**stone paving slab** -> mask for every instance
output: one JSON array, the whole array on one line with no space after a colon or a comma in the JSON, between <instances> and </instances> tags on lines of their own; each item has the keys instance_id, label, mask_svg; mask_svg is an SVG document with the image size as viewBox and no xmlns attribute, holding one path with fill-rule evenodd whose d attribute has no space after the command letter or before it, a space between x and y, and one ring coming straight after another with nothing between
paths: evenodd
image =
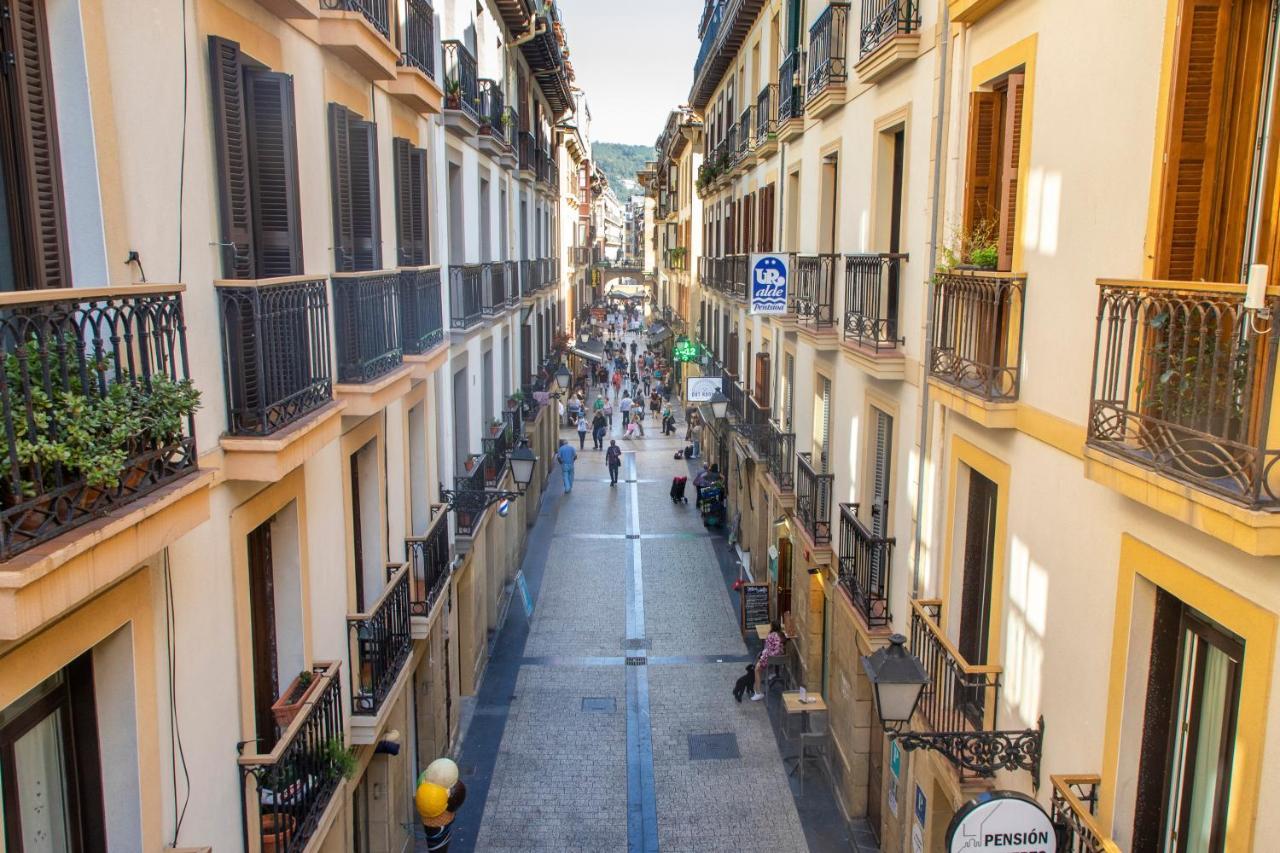
<instances>
[{"instance_id":1,"label":"stone paving slab","mask_svg":"<svg viewBox=\"0 0 1280 853\"><path fill-rule=\"evenodd\" d=\"M698 537L690 539L668 539L642 540L641 547L644 571L646 634L651 640L651 655L722 654L745 654L747 650L737 626L737 614L725 591L716 560L712 538Z\"/></svg>"},{"instance_id":2,"label":"stone paving slab","mask_svg":"<svg viewBox=\"0 0 1280 853\"><path fill-rule=\"evenodd\" d=\"M558 536L552 539L542 582L525 651L525 656L616 656L621 654L619 638L624 634L625 618L624 584L628 543L625 539L579 539ZM561 510L560 523L573 513Z\"/></svg>"}]
</instances>

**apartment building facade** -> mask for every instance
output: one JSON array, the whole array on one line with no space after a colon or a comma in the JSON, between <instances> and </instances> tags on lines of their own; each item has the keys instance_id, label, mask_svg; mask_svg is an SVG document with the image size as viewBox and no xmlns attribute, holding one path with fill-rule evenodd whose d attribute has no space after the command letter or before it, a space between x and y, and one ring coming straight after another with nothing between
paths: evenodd
<instances>
[{"instance_id":1,"label":"apartment building facade","mask_svg":"<svg viewBox=\"0 0 1280 853\"><path fill-rule=\"evenodd\" d=\"M1274 833L1280 703L1270 689L1276 674L1276 466L1273 218L1275 141L1266 131L1274 104L1275 4L1152 0L1137 7L1024 0L712 2L705 3L689 105L705 126L696 183L702 244L692 276L690 324L710 356L702 370L724 375L728 418L708 411L703 453L726 472L737 542L754 580L769 582L773 615L789 615L796 677L830 706L832 781L847 815L869 818L885 850L941 849L949 820L972 795L995 787L1037 797L1083 850L1256 850ZM900 632L929 679L907 731L950 734L953 750L906 750L883 730L861 659ZM789 253L792 279L785 316L751 315L747 255L762 251ZM973 745L1001 745L996 765ZM662 194L653 239L662 244Z\"/></svg>"},{"instance_id":2,"label":"apartment building facade","mask_svg":"<svg viewBox=\"0 0 1280 853\"><path fill-rule=\"evenodd\" d=\"M558 122L573 110L563 22L553 4L404 0L198 1L182 6L15 0L0 30L16 61L3 78L5 220L2 264L7 475L0 574L0 776L6 848L87 849L403 850L412 845L413 781L456 740L462 698L475 693L548 468L557 429L544 392L566 317ZM524 442L540 457L524 498L487 508L483 489L517 490L509 453Z\"/></svg>"}]
</instances>

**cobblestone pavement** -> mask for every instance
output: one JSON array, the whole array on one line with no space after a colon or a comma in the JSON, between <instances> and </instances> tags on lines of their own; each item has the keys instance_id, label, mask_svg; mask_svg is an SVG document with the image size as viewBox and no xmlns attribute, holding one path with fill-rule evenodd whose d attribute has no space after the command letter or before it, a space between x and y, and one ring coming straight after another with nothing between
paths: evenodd
<instances>
[{"instance_id":1,"label":"cobblestone pavement","mask_svg":"<svg viewBox=\"0 0 1280 853\"><path fill-rule=\"evenodd\" d=\"M460 754L465 774L488 763L487 787L469 782L473 793L456 826L454 850L509 851L809 851L765 702L734 702L730 689L750 658L717 557L725 542L705 532L693 503L673 505L668 495L672 475L689 473L688 463L673 459L684 433L666 439L653 427L645 439L619 441L626 452L621 483L610 487L601 452L581 451L572 494L562 494L559 476L553 476L523 567L535 600L532 619L513 606L484 680L475 714L506 719L500 735L467 733ZM714 757L694 756L691 747L702 735L721 735ZM511 642L512 631L527 632L521 641Z\"/></svg>"}]
</instances>

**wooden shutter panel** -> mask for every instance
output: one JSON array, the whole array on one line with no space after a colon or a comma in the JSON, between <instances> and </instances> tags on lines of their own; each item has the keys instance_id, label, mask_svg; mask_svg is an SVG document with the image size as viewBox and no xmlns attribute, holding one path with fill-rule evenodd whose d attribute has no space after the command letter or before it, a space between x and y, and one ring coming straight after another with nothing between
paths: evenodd
<instances>
[{"instance_id":1,"label":"wooden shutter panel","mask_svg":"<svg viewBox=\"0 0 1280 853\"><path fill-rule=\"evenodd\" d=\"M1217 170L1219 133L1224 117L1231 29L1231 0L1185 0L1176 38L1169 138L1167 144L1159 230L1156 248L1156 275L1160 278L1192 280L1205 278L1211 251L1215 175Z\"/></svg>"},{"instance_id":2,"label":"wooden shutter panel","mask_svg":"<svg viewBox=\"0 0 1280 853\"><path fill-rule=\"evenodd\" d=\"M350 167L348 126L351 120L350 110L338 104L329 103L329 124L335 271L347 272L355 270L355 242L352 219L351 188L352 179Z\"/></svg>"},{"instance_id":3,"label":"wooden shutter panel","mask_svg":"<svg viewBox=\"0 0 1280 853\"><path fill-rule=\"evenodd\" d=\"M378 162L375 124L360 119L348 123L350 135L349 146L351 186L351 219L354 238L355 270L375 270L381 267L381 243L379 197Z\"/></svg>"},{"instance_id":4,"label":"wooden shutter panel","mask_svg":"<svg viewBox=\"0 0 1280 853\"><path fill-rule=\"evenodd\" d=\"M887 535L887 507L889 496L889 484L892 442L892 417L875 408L876 424L873 470L871 518L873 534L881 537Z\"/></svg>"},{"instance_id":5,"label":"wooden shutter panel","mask_svg":"<svg viewBox=\"0 0 1280 853\"><path fill-rule=\"evenodd\" d=\"M999 216L999 170L1002 117L999 112L1001 92L978 91L970 93L970 102L966 178L965 227L966 234L981 222L997 223Z\"/></svg>"},{"instance_id":6,"label":"wooden shutter panel","mask_svg":"<svg viewBox=\"0 0 1280 853\"><path fill-rule=\"evenodd\" d=\"M398 253L398 264L403 265L416 265L414 246L414 234L415 226L413 214L412 183L411 179L413 146L407 140L400 138L393 138L393 146L396 226Z\"/></svg>"},{"instance_id":7,"label":"wooden shutter panel","mask_svg":"<svg viewBox=\"0 0 1280 853\"><path fill-rule=\"evenodd\" d=\"M292 76L276 72L247 70L244 76L248 126L250 188L256 276L263 277L298 275L302 272L302 256L293 85Z\"/></svg>"},{"instance_id":8,"label":"wooden shutter panel","mask_svg":"<svg viewBox=\"0 0 1280 853\"><path fill-rule=\"evenodd\" d=\"M1000 190L1000 217L998 238L999 256L998 262L1000 270L1010 270L1016 237L1016 213L1022 130L1024 74L1013 74L1008 77L1003 121Z\"/></svg>"},{"instance_id":9,"label":"wooden shutter panel","mask_svg":"<svg viewBox=\"0 0 1280 853\"><path fill-rule=\"evenodd\" d=\"M415 247L418 254L418 264L427 264L430 260L430 241L428 187L429 163L426 149L416 148L413 152L411 162L411 176L417 228Z\"/></svg>"},{"instance_id":10,"label":"wooden shutter panel","mask_svg":"<svg viewBox=\"0 0 1280 853\"><path fill-rule=\"evenodd\" d=\"M770 354L766 352L760 352L755 355L755 365L754 370L755 388L754 399L757 404L767 410L770 406L770 391L771 371Z\"/></svg>"},{"instance_id":11,"label":"wooden shutter panel","mask_svg":"<svg viewBox=\"0 0 1280 853\"><path fill-rule=\"evenodd\" d=\"M210 35L209 43L216 149L219 171L220 242L224 277L238 279L257 278L254 250L247 114L239 46L236 42Z\"/></svg>"}]
</instances>

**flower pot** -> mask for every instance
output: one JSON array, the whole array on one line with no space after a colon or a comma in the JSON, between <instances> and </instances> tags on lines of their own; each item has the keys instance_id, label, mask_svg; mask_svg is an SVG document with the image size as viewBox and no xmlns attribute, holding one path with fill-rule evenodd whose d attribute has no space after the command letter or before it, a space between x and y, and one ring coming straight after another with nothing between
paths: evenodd
<instances>
[{"instance_id":1,"label":"flower pot","mask_svg":"<svg viewBox=\"0 0 1280 853\"><path fill-rule=\"evenodd\" d=\"M272 706L272 714L277 723L282 729L287 728L305 704L318 683L318 679L314 677L308 683L303 684L299 677L295 677L281 696Z\"/></svg>"},{"instance_id":2,"label":"flower pot","mask_svg":"<svg viewBox=\"0 0 1280 853\"><path fill-rule=\"evenodd\" d=\"M264 853L268 851L287 850L296 824L295 819L288 815L277 813L266 813L261 816L261 831L260 836Z\"/></svg>"},{"instance_id":3,"label":"flower pot","mask_svg":"<svg viewBox=\"0 0 1280 853\"><path fill-rule=\"evenodd\" d=\"M48 494L41 494L35 498L24 512L11 518L11 527L22 533L29 534L35 534L54 513L53 508L53 496ZM14 506L22 502L21 497L10 499L10 505Z\"/></svg>"}]
</instances>

